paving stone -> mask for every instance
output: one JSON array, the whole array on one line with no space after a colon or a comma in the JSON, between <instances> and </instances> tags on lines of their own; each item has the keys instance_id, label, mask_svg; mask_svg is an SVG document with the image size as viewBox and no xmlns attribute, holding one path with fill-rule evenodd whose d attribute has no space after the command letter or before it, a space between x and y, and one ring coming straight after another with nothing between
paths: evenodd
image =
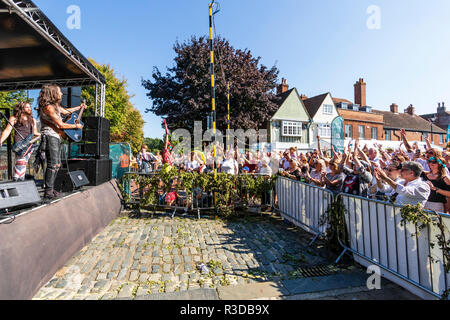
<instances>
[{"instance_id":1,"label":"paving stone","mask_svg":"<svg viewBox=\"0 0 450 320\"><path fill-rule=\"evenodd\" d=\"M138 278L139 272L136 270L132 270L130 274L129 280L132 281L136 281Z\"/></svg>"},{"instance_id":2,"label":"paving stone","mask_svg":"<svg viewBox=\"0 0 450 320\"><path fill-rule=\"evenodd\" d=\"M128 284L124 286L123 286L120 291L118 295L117 294L117 298L131 298L135 285Z\"/></svg>"},{"instance_id":3,"label":"paving stone","mask_svg":"<svg viewBox=\"0 0 450 320\"><path fill-rule=\"evenodd\" d=\"M164 264L163 267L163 272L166 273L170 272L171 269L171 265L169 264Z\"/></svg>"},{"instance_id":4,"label":"paving stone","mask_svg":"<svg viewBox=\"0 0 450 320\"><path fill-rule=\"evenodd\" d=\"M139 277L139 282L140 282L142 283L147 281L149 277L149 275L145 273L143 275L142 273Z\"/></svg>"},{"instance_id":5,"label":"paving stone","mask_svg":"<svg viewBox=\"0 0 450 320\"><path fill-rule=\"evenodd\" d=\"M161 268L160 265L153 265L152 268L152 273L157 273L159 272Z\"/></svg>"}]
</instances>

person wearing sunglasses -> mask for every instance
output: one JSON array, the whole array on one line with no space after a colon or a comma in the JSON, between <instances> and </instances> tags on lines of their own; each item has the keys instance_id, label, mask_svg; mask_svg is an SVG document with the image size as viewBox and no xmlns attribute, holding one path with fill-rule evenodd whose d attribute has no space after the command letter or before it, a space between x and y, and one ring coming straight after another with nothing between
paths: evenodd
<instances>
[{"instance_id":1,"label":"person wearing sunglasses","mask_svg":"<svg viewBox=\"0 0 450 320\"><path fill-rule=\"evenodd\" d=\"M446 211L445 209L445 205L447 201L447 197L445 195L442 191L450 191L450 186L446 183L450 183L450 181L446 173L446 167L445 160L442 158L432 157L428 159L428 163L430 170L429 172L425 172L422 176L423 180L429 185L431 192L425 207L427 209L442 213Z\"/></svg>"},{"instance_id":2,"label":"person wearing sunglasses","mask_svg":"<svg viewBox=\"0 0 450 320\"><path fill-rule=\"evenodd\" d=\"M384 172L378 168L374 169L381 179L393 188L397 194L395 203L399 205L415 205L420 204L424 207L431 193L430 186L420 178L424 170L420 163L410 161L402 163L401 172L401 177L404 181L404 184L394 181Z\"/></svg>"},{"instance_id":3,"label":"person wearing sunglasses","mask_svg":"<svg viewBox=\"0 0 450 320\"><path fill-rule=\"evenodd\" d=\"M374 170L374 178L376 179L376 183L370 189L370 193L375 196L377 200L383 200L384 196L389 198L395 194L396 192L394 188L383 180L376 170ZM396 183L404 185L405 181L401 177L401 173L402 165L397 162L393 162L384 170L389 178Z\"/></svg>"}]
</instances>

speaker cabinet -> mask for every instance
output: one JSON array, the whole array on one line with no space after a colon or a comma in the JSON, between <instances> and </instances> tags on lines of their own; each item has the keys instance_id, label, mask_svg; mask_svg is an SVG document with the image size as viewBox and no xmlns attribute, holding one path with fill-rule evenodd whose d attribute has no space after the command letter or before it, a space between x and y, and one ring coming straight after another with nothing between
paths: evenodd
<instances>
[{"instance_id":1,"label":"speaker cabinet","mask_svg":"<svg viewBox=\"0 0 450 320\"><path fill-rule=\"evenodd\" d=\"M89 185L90 183L85 174L84 171L72 171L68 172L67 169L61 169L58 173L56 180L55 179L54 189L59 192L72 192L76 190L81 188L81 187Z\"/></svg>"},{"instance_id":2,"label":"speaker cabinet","mask_svg":"<svg viewBox=\"0 0 450 320\"><path fill-rule=\"evenodd\" d=\"M97 186L109 181L112 179L112 159L89 159L87 160L69 160L69 166L70 170L77 171L77 170L82 171L85 173L90 183L88 184L91 186Z\"/></svg>"},{"instance_id":3,"label":"speaker cabinet","mask_svg":"<svg viewBox=\"0 0 450 320\"><path fill-rule=\"evenodd\" d=\"M84 129L93 129L99 131L110 131L110 122L108 119L101 117L83 117Z\"/></svg>"},{"instance_id":4,"label":"speaker cabinet","mask_svg":"<svg viewBox=\"0 0 450 320\"><path fill-rule=\"evenodd\" d=\"M26 181L22 182L14 182L4 183L0 184L0 209L11 209L30 206L41 202L41 199L34 181Z\"/></svg>"},{"instance_id":5,"label":"speaker cabinet","mask_svg":"<svg viewBox=\"0 0 450 320\"><path fill-rule=\"evenodd\" d=\"M109 149L109 143L85 143L79 145L80 149L79 148L79 153L87 156L99 159L109 159L110 154Z\"/></svg>"},{"instance_id":6,"label":"speaker cabinet","mask_svg":"<svg viewBox=\"0 0 450 320\"><path fill-rule=\"evenodd\" d=\"M85 143L80 146L80 154L99 159L109 159L110 128L110 120L100 117L86 117L82 119L84 123L83 134L83 142Z\"/></svg>"}]
</instances>

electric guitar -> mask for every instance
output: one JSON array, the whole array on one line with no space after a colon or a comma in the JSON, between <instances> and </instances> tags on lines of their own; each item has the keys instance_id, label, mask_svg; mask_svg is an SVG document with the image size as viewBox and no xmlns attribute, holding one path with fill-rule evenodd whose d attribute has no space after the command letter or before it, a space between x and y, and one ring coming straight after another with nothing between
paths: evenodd
<instances>
[{"instance_id":1,"label":"electric guitar","mask_svg":"<svg viewBox=\"0 0 450 320\"><path fill-rule=\"evenodd\" d=\"M3 112L0 112L0 114L4 117L7 122L16 132L22 139L22 141L15 143L12 147L12 151L20 158L22 157L32 148L33 144L37 142L41 137L40 135L36 136L34 134L30 134L27 138L23 137L15 128L9 120L4 114Z\"/></svg>"},{"instance_id":2,"label":"electric guitar","mask_svg":"<svg viewBox=\"0 0 450 320\"><path fill-rule=\"evenodd\" d=\"M66 129L64 131L67 136L68 137L75 142L81 142L83 133L82 129ZM84 112L85 108L81 108L79 111L72 113L71 118L65 123L68 124L72 124L72 125L76 124L80 124L84 126L84 122L81 122L83 112ZM86 101L87 100L83 100L83 105L85 105Z\"/></svg>"}]
</instances>

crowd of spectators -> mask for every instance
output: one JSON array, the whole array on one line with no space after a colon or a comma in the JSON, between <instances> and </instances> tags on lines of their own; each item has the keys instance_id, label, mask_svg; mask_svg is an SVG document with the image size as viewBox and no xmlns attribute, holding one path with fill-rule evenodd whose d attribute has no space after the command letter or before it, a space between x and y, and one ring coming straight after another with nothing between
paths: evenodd
<instances>
[{"instance_id":1,"label":"crowd of spectators","mask_svg":"<svg viewBox=\"0 0 450 320\"><path fill-rule=\"evenodd\" d=\"M430 139L426 139L427 145L425 150L421 150L417 143L411 145L406 138L406 131L401 131L402 141L400 147L395 150L376 144L370 147L366 145L362 146L358 140L353 141L341 152L336 152L333 147L329 150L318 145L318 149L311 152L301 153L295 148L279 152L258 151L254 152L246 151L216 149L216 161L217 171L232 174L258 174L268 176L278 174L284 177L321 187L337 193L344 193L384 201L388 201L400 205L415 205L419 203L425 208L439 212L448 213L450 208L450 176L448 168L450 164L450 152L439 150L433 147ZM154 154L147 152L145 145L137 157L141 172L148 173L156 171L165 163L176 166L181 170L208 173L214 171L214 153L210 150L202 152L196 151L184 155L172 153L166 148L160 153Z\"/></svg>"}]
</instances>

